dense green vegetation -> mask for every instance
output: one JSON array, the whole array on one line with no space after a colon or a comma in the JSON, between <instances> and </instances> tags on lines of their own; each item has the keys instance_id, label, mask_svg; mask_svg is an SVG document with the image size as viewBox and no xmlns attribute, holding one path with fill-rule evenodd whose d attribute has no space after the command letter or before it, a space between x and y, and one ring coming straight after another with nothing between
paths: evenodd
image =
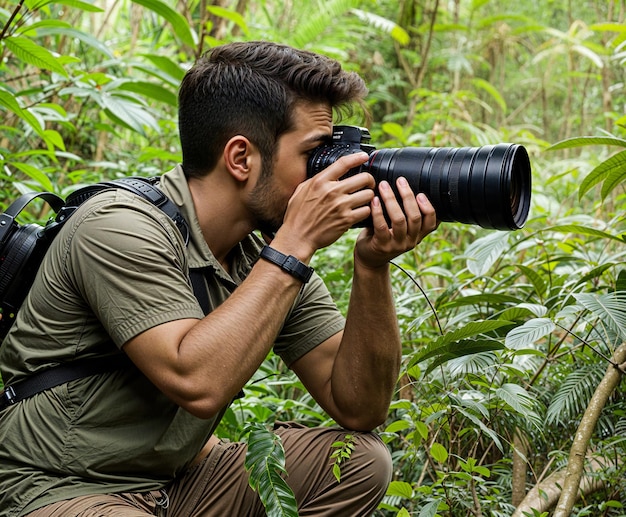
<instances>
[{"instance_id":1,"label":"dense green vegetation","mask_svg":"<svg viewBox=\"0 0 626 517\"><path fill-rule=\"evenodd\" d=\"M626 92L626 5L623 0L539 0L532 2L481 0L261 0L257 1L87 0L0 0L0 206L5 207L20 191L51 190L64 194L97 178L163 172L177 161L176 90L185 69L207 48L226 41L268 39L329 54L363 75L370 86L371 132L376 146L463 146L515 141L528 147L533 167L533 203L527 227L516 232L488 231L472 225L445 223L424 244L397 260L393 278L404 341L404 367L388 422L380 431L393 453L396 477L378 514L404 516L625 516L626 405L621 380L626 367L626 270L625 266ZM230 409L219 432L236 440L248 423L295 419L314 425L332 424L275 356L269 357L242 399ZM316 256L315 265L328 282L342 309L348 303L353 232ZM270 446L267 455L278 468L280 456ZM269 499L268 505L276 510L283 499ZM45 218L44 206L33 218Z\"/></svg>"}]
</instances>

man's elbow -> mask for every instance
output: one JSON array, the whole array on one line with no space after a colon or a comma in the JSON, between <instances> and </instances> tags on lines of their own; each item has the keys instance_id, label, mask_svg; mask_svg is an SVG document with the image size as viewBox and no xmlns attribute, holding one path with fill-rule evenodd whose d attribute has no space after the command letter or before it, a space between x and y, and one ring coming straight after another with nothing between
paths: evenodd
<instances>
[{"instance_id":1,"label":"man's elbow","mask_svg":"<svg viewBox=\"0 0 626 517\"><path fill-rule=\"evenodd\" d=\"M195 400L193 401L186 401L179 403L180 407L197 418L201 419L208 420L217 416L222 408L213 402L208 400Z\"/></svg>"},{"instance_id":2,"label":"man's elbow","mask_svg":"<svg viewBox=\"0 0 626 517\"><path fill-rule=\"evenodd\" d=\"M170 398L180 407L199 419L210 419L216 417L231 400L220 394L212 394L194 389L184 390L179 389L174 393L170 394Z\"/></svg>"},{"instance_id":3,"label":"man's elbow","mask_svg":"<svg viewBox=\"0 0 626 517\"><path fill-rule=\"evenodd\" d=\"M388 411L386 410L375 413L370 412L347 416L336 417L335 420L339 425L348 430L363 432L370 432L386 422Z\"/></svg>"}]
</instances>

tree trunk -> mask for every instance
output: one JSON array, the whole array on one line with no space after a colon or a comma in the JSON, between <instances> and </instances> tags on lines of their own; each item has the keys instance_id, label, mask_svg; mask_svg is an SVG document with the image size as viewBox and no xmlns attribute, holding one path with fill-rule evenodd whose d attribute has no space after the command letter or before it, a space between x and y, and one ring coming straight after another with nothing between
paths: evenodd
<instances>
[{"instance_id":1,"label":"tree trunk","mask_svg":"<svg viewBox=\"0 0 626 517\"><path fill-rule=\"evenodd\" d=\"M548 511L555 506L562 492L566 477L566 471L560 470L552 473L544 480L532 488L521 503L517 507L512 517L524 517L527 515L534 515L533 511L540 513ZM593 471L583 477L578 494L588 495L604 487L604 482L593 476ZM596 461L591 461L592 471L602 470L607 467L601 464Z\"/></svg>"},{"instance_id":2,"label":"tree trunk","mask_svg":"<svg viewBox=\"0 0 626 517\"><path fill-rule=\"evenodd\" d=\"M612 358L612 362L594 393L578 427L570 452L567 470L554 472L531 490L517 508L512 517L523 517L525 512L530 515L533 510L541 512L548 510L557 504L553 517L569 517L576 502L581 494L585 495L601 489L604 485L603 481L584 473L584 466L589 442L603 408L622 378L626 364L626 344L622 344L615 351ZM589 462L592 471L604 470L607 466L592 458Z\"/></svg>"},{"instance_id":3,"label":"tree trunk","mask_svg":"<svg viewBox=\"0 0 626 517\"><path fill-rule=\"evenodd\" d=\"M612 364L608 368L604 377L596 389L580 423L571 449L562 492L553 517L569 517L578 496L580 482L583 475L584 462L589 442L601 412L610 396L618 385L624 374L623 370L626 359L626 344L622 344L615 351L612 358Z\"/></svg>"},{"instance_id":4,"label":"tree trunk","mask_svg":"<svg viewBox=\"0 0 626 517\"><path fill-rule=\"evenodd\" d=\"M518 506L523 500L525 496L526 479L527 471L526 466L528 450L528 441L521 433L519 429L516 429L513 439L513 447L512 480L512 497L511 501L514 506Z\"/></svg>"}]
</instances>

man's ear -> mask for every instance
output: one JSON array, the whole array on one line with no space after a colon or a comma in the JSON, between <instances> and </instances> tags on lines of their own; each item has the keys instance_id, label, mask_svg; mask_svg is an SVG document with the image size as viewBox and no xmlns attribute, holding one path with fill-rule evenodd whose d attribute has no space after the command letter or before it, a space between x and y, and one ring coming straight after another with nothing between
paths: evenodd
<instances>
[{"instance_id":1,"label":"man's ear","mask_svg":"<svg viewBox=\"0 0 626 517\"><path fill-rule=\"evenodd\" d=\"M223 154L225 166L233 178L240 182L244 182L248 180L258 160L258 152L255 146L245 137L241 135L237 135L229 139L224 148Z\"/></svg>"}]
</instances>

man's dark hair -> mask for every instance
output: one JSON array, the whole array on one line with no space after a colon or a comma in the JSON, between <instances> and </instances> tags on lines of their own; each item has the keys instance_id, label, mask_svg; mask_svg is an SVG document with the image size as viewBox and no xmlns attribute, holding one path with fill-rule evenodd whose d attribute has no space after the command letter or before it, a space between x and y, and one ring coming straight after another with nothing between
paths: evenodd
<instances>
[{"instance_id":1,"label":"man's dark hair","mask_svg":"<svg viewBox=\"0 0 626 517\"><path fill-rule=\"evenodd\" d=\"M298 101L327 102L335 112L350 111L355 103L362 106L367 90L364 82L356 73L343 70L339 62L325 56L270 42L257 41L232 43L213 48L200 58L184 77L179 92L179 128L183 159L183 169L187 177L204 175L215 166L227 141L235 135L242 134L258 147L265 163L272 159L278 137L292 127L292 111Z\"/></svg>"}]
</instances>

